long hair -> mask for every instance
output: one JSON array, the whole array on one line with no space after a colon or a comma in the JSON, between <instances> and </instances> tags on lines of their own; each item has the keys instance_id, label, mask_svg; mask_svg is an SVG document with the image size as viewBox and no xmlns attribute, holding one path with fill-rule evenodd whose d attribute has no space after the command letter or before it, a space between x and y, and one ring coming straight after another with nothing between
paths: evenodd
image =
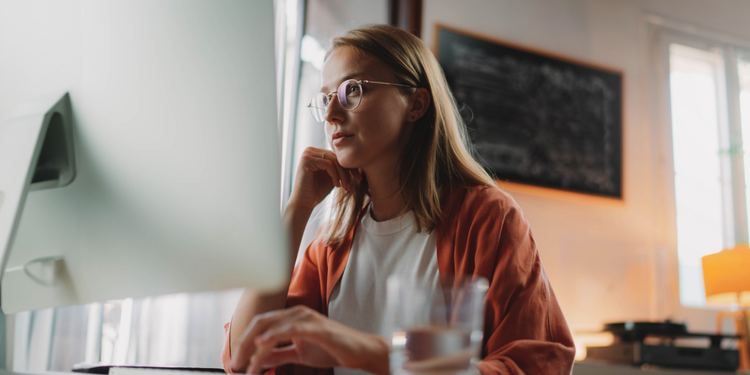
<instances>
[{"instance_id":1,"label":"long hair","mask_svg":"<svg viewBox=\"0 0 750 375\"><path fill-rule=\"evenodd\" d=\"M341 47L352 47L382 62L394 75L398 83L427 89L432 97L426 113L412 125L413 130L400 158L398 171L401 196L406 204L405 211L411 211L415 214L417 232L434 230L440 222L442 215L438 188L449 189L455 186L495 186L493 179L472 156L470 152L471 147L464 124L439 63L424 43L417 37L399 28L386 25L376 25L349 31L346 35L333 39L332 47L327 56L334 50ZM336 244L355 226L358 217L369 197L367 178L363 175L363 181L353 180L351 191L337 189L332 209L332 220L328 223L326 244Z\"/></svg>"}]
</instances>

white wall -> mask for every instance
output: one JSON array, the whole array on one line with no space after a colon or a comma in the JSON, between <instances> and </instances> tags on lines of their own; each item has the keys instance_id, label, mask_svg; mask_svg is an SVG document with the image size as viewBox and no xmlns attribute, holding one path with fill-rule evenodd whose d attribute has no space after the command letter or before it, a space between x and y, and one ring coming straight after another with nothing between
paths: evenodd
<instances>
[{"instance_id":1,"label":"white wall","mask_svg":"<svg viewBox=\"0 0 750 375\"><path fill-rule=\"evenodd\" d=\"M623 72L624 82L623 138L624 188L625 204L620 208L573 202L520 193L512 193L530 221L546 268L573 331L597 330L603 322L628 320L687 319L689 329L696 331L715 330L714 312L682 309L678 302L676 272L676 229L674 221L674 191L668 180L672 177L670 140L665 135L664 123L658 121L659 106L654 94L652 42L644 15L652 14L741 38L750 42L750 2L736 0L424 0L422 39L433 47L436 22L480 34L614 68Z\"/></svg>"}]
</instances>

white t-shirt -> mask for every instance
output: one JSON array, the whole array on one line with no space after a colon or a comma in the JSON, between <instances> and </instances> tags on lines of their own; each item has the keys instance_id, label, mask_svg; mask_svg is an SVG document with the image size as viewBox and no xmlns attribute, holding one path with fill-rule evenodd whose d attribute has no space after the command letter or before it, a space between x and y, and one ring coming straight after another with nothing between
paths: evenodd
<instances>
[{"instance_id":1,"label":"white t-shirt","mask_svg":"<svg viewBox=\"0 0 750 375\"><path fill-rule=\"evenodd\" d=\"M332 291L328 307L329 318L363 332L380 335L389 339L391 334L386 314L386 281L389 275L396 274L409 280L413 280L420 286L440 293L440 284L437 260L436 237L435 231L428 233L423 229L421 233L416 233L415 217L411 211L398 218L382 222L375 221L372 217L369 206L354 236L350 253L343 275ZM335 375L362 375L368 372L337 367L334 371Z\"/></svg>"}]
</instances>

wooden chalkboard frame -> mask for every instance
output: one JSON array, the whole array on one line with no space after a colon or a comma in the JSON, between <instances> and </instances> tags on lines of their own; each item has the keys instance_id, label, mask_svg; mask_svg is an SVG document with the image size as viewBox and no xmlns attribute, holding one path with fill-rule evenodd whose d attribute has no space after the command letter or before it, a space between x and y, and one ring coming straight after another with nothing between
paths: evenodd
<instances>
[{"instance_id":1,"label":"wooden chalkboard frame","mask_svg":"<svg viewBox=\"0 0 750 375\"><path fill-rule=\"evenodd\" d=\"M552 64L558 63L571 64L586 70L616 75L619 80L619 88L617 104L617 116L615 120L618 151L609 156L617 158L617 174L613 179L618 185L618 194L599 194L595 192L585 191L568 190L560 186L552 186L526 181L515 181L500 175L496 182L502 189L512 192L517 192L581 203L604 205L614 207L624 207L623 132L623 117L624 83L622 71L601 65L525 46L438 23L435 26L435 36L433 50L435 56L439 59L440 34L443 30L483 42L490 43L508 49L519 51L523 53L535 55L535 58L550 60Z\"/></svg>"}]
</instances>

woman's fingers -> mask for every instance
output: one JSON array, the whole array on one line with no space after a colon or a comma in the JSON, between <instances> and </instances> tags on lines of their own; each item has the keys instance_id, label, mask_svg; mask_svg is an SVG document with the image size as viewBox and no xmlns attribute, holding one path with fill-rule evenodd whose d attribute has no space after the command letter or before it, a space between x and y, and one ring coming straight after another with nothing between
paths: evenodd
<instances>
[{"instance_id":1,"label":"woman's fingers","mask_svg":"<svg viewBox=\"0 0 750 375\"><path fill-rule=\"evenodd\" d=\"M295 345L274 349L270 351L262 364L261 364L263 368L271 368L280 366L285 364L294 363L299 363L300 361L299 354Z\"/></svg>"},{"instance_id":2,"label":"woman's fingers","mask_svg":"<svg viewBox=\"0 0 750 375\"><path fill-rule=\"evenodd\" d=\"M305 150L304 156L308 161L308 162L319 169L325 169L331 177L334 186L343 188L348 191L351 187L351 176L346 169L339 164L336 156L333 152L325 150L310 147Z\"/></svg>"},{"instance_id":3,"label":"woman's fingers","mask_svg":"<svg viewBox=\"0 0 750 375\"><path fill-rule=\"evenodd\" d=\"M295 345L288 347L277 349L277 346L282 343L303 339L305 335L299 330L299 326L305 324L298 321L292 321L271 329L262 335L256 338L256 354L252 357L247 370L247 374L260 374L264 368L270 368L289 363L300 363L299 354Z\"/></svg>"},{"instance_id":4,"label":"woman's fingers","mask_svg":"<svg viewBox=\"0 0 750 375\"><path fill-rule=\"evenodd\" d=\"M334 159L330 161L333 163L337 170L340 179L341 187L348 191L350 190L350 184L351 178L349 173L339 164L337 159L335 159L335 153L334 155ZM329 157L331 156L326 156Z\"/></svg>"},{"instance_id":5,"label":"woman's fingers","mask_svg":"<svg viewBox=\"0 0 750 375\"><path fill-rule=\"evenodd\" d=\"M386 339L351 329L305 307L297 307L298 314L286 315L283 320L275 320L273 326L268 326L262 334L256 335L254 340L256 349L246 370L248 374L259 374L265 369L289 363L296 363L319 368L340 366L361 369L370 372L381 374L387 373L389 346ZM277 347L291 342L293 346Z\"/></svg>"},{"instance_id":6,"label":"woman's fingers","mask_svg":"<svg viewBox=\"0 0 750 375\"><path fill-rule=\"evenodd\" d=\"M338 180L334 181L335 186L343 188L348 191L350 187L351 178L347 170L340 165L336 156L334 152L328 151L324 151L319 154L321 159L329 161L336 169ZM314 156L317 150L311 150Z\"/></svg>"},{"instance_id":7,"label":"woman's fingers","mask_svg":"<svg viewBox=\"0 0 750 375\"><path fill-rule=\"evenodd\" d=\"M303 157L305 157L310 164L322 170L324 167L331 177L334 186L343 188L342 183L347 181L344 177L345 170L339 165L335 154L330 151L310 147L307 148Z\"/></svg>"},{"instance_id":8,"label":"woman's fingers","mask_svg":"<svg viewBox=\"0 0 750 375\"><path fill-rule=\"evenodd\" d=\"M307 147L303 153L296 174L290 200L294 205L312 209L321 203L331 192L332 188L339 187L351 192L353 179L362 179L360 172L355 169L348 169L339 164L336 154L329 150Z\"/></svg>"},{"instance_id":9,"label":"woman's fingers","mask_svg":"<svg viewBox=\"0 0 750 375\"><path fill-rule=\"evenodd\" d=\"M292 308L256 315L240 338L240 344L236 353L232 354L231 368L235 371L245 368L248 364L249 357L253 355L257 350L255 343L256 337L262 334L270 327L275 327L281 321L291 318L296 318L297 315L304 315L306 311L300 308Z\"/></svg>"},{"instance_id":10,"label":"woman's fingers","mask_svg":"<svg viewBox=\"0 0 750 375\"><path fill-rule=\"evenodd\" d=\"M254 355L251 357L249 365L246 371L247 374L263 374L263 364L268 356L273 351L273 347L263 346L259 346Z\"/></svg>"},{"instance_id":11,"label":"woman's fingers","mask_svg":"<svg viewBox=\"0 0 750 375\"><path fill-rule=\"evenodd\" d=\"M325 171L330 177L332 181L333 186L341 187L341 178L339 174L339 170L335 166L334 162L320 157L308 156L308 170L312 172L321 171Z\"/></svg>"},{"instance_id":12,"label":"woman's fingers","mask_svg":"<svg viewBox=\"0 0 750 375\"><path fill-rule=\"evenodd\" d=\"M321 320L312 314L308 314L297 318L273 328L269 328L265 333L256 338L256 345L263 354L253 359L257 363L257 367L272 367L291 362L316 366L321 364L334 362L338 365L346 364L339 359L343 353L349 353L352 348L340 347L341 343L334 339L336 330L332 330L331 323L328 319ZM276 353L278 345L288 342L294 342L294 356L288 352ZM312 345L319 348L315 353L311 353ZM352 340L344 340L351 344Z\"/></svg>"},{"instance_id":13,"label":"woman's fingers","mask_svg":"<svg viewBox=\"0 0 750 375\"><path fill-rule=\"evenodd\" d=\"M292 341L291 338L285 341L270 341L262 338L274 337L273 333L269 335L269 332L286 331L295 326L300 322L304 321L313 315L313 311L308 308L301 306L296 306L278 313L272 317L262 322L265 328L263 333L254 337L253 340L256 348L255 352L251 358L246 373L251 374L258 374L262 373L263 368L267 368L265 365L266 360L272 355L277 345L286 342Z\"/></svg>"},{"instance_id":14,"label":"woman's fingers","mask_svg":"<svg viewBox=\"0 0 750 375\"><path fill-rule=\"evenodd\" d=\"M309 329L305 329L305 324L301 322L294 322L281 325L267 330L264 334L257 337L256 340L256 345L263 346L270 346L272 347L281 342L289 341L294 338L309 338L310 334Z\"/></svg>"}]
</instances>

